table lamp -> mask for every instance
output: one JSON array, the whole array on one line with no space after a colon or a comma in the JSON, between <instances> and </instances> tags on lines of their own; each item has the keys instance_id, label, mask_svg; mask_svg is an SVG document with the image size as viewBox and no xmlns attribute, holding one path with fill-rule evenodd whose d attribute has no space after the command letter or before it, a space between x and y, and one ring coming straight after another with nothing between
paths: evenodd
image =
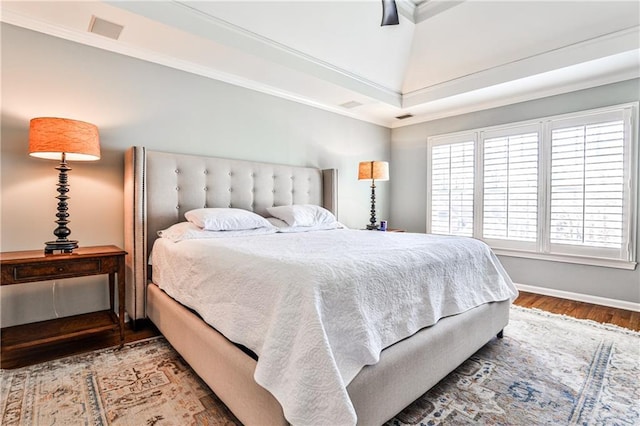
<instances>
[{"instance_id":1,"label":"table lamp","mask_svg":"<svg viewBox=\"0 0 640 426\"><path fill-rule=\"evenodd\" d=\"M375 215L376 211L375 206L375 181L385 181L389 180L389 169L388 162L382 161L367 161L359 163L358 180L371 180L371 210L370 223L365 228L369 230L379 229L377 224Z\"/></svg>"},{"instance_id":2,"label":"table lamp","mask_svg":"<svg viewBox=\"0 0 640 426\"><path fill-rule=\"evenodd\" d=\"M58 250L64 253L72 253L74 249L78 248L78 240L68 240L71 231L67 226L69 217L67 201L69 189L67 174L72 169L67 165L67 161L94 161L100 159L100 147L98 130L95 125L80 121L62 118L43 117L30 120L29 139L29 156L60 161L60 165L55 169L59 171L58 189L58 204L56 217L58 226L53 232L57 239L45 243L45 254L51 254Z\"/></svg>"}]
</instances>

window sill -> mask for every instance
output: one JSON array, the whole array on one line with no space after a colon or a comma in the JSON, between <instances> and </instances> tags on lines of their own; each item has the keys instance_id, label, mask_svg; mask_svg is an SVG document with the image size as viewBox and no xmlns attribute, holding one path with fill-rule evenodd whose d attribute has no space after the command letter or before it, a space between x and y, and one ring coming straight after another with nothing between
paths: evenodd
<instances>
[{"instance_id":1,"label":"window sill","mask_svg":"<svg viewBox=\"0 0 640 426\"><path fill-rule=\"evenodd\" d=\"M633 270L636 268L637 262L590 257L555 254L545 254L494 248L493 250L496 255L532 259L577 264L612 268L628 270Z\"/></svg>"}]
</instances>

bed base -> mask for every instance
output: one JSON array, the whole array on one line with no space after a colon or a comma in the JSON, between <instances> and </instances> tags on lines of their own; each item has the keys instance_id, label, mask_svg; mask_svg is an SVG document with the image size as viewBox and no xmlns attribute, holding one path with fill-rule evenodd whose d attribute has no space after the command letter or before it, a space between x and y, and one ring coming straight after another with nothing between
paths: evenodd
<instances>
[{"instance_id":1,"label":"bed base","mask_svg":"<svg viewBox=\"0 0 640 426\"><path fill-rule=\"evenodd\" d=\"M380 425L391 418L433 386L495 336L501 334L508 321L510 301L485 304L461 314L441 319L436 325L423 329L411 337L395 344L382 352L378 364L364 367L347 388L358 417L358 425ZM148 284L147 289L147 314L169 342L202 379L236 416L244 425L287 425L280 405L273 395L256 383L253 378L256 362L196 315L167 295L154 284Z\"/></svg>"}]
</instances>

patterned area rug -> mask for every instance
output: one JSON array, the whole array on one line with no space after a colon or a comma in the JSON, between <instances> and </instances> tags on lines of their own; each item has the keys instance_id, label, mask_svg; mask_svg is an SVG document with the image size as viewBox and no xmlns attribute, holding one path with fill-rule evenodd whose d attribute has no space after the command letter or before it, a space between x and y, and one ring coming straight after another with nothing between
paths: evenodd
<instances>
[{"instance_id":1,"label":"patterned area rug","mask_svg":"<svg viewBox=\"0 0 640 426\"><path fill-rule=\"evenodd\" d=\"M388 425L640 425L640 333L621 328L513 306L503 340L494 339L452 373L386 424Z\"/></svg>"},{"instance_id":2,"label":"patterned area rug","mask_svg":"<svg viewBox=\"0 0 640 426\"><path fill-rule=\"evenodd\" d=\"M517 307L513 307L504 339L494 339L451 374L392 419L386 425L534 425L543 424L566 425L640 425L640 334L623 329ZM161 337L124 346L123 350L107 349L14 370L2 370L0 380L0 424L5 425L189 425L234 425L240 423Z\"/></svg>"}]
</instances>

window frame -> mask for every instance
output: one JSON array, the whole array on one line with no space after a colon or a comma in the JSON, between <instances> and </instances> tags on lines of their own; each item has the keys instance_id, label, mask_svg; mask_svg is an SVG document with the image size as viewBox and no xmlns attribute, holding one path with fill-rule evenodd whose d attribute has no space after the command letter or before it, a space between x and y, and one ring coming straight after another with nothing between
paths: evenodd
<instances>
[{"instance_id":1,"label":"window frame","mask_svg":"<svg viewBox=\"0 0 640 426\"><path fill-rule=\"evenodd\" d=\"M474 172L473 237L484 241L499 255L619 268L633 270L637 264L637 220L640 207L638 203L638 169L640 164L638 141L638 118L639 101L601 108L575 112L502 125L490 126L459 132L432 136L427 138L427 196L426 227L427 233L431 233L432 207L431 197L432 193L431 155L433 147L438 145L474 141ZM620 249L551 243L551 180L552 130L559 128L565 128L573 124L586 125L603 121L610 117L619 120L622 115L624 130L624 159L623 199L628 200L623 206L623 240ZM509 136L525 133L531 133L533 128L538 134L537 240L533 242L494 238L483 238L484 208L484 141L491 138Z\"/></svg>"}]
</instances>

